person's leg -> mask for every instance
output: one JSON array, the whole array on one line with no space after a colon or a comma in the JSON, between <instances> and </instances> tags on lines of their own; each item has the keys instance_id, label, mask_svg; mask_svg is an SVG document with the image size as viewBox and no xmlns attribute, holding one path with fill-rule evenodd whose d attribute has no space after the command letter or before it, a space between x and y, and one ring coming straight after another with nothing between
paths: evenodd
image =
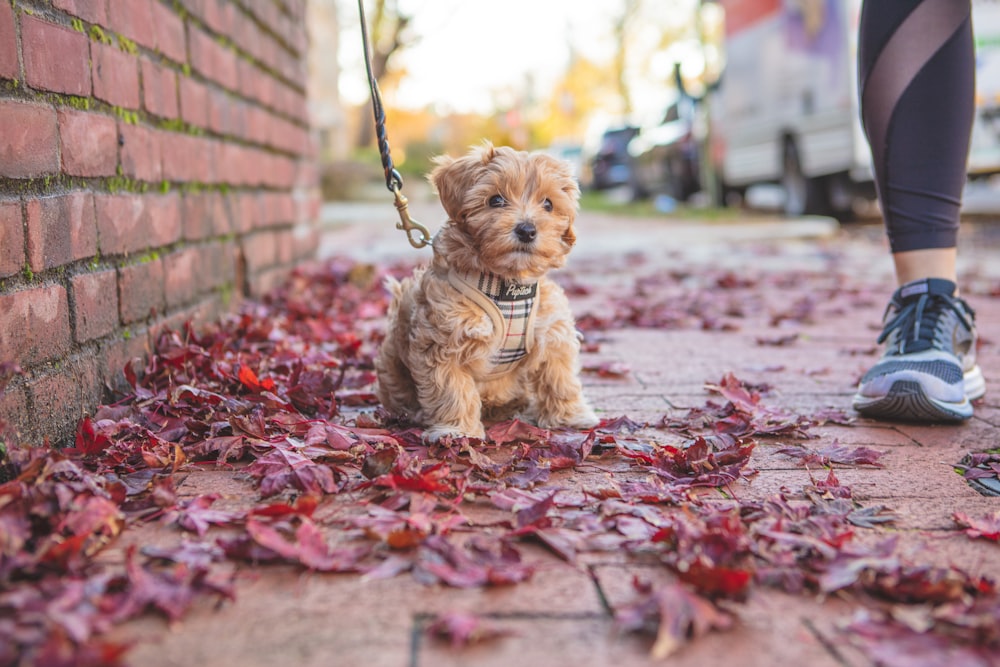
<instances>
[{"instance_id":1,"label":"person's leg","mask_svg":"<svg viewBox=\"0 0 1000 667\"><path fill-rule=\"evenodd\" d=\"M945 279L957 283L957 250L954 246L949 248L934 248L897 252L892 255L897 281L900 286L913 281L932 277Z\"/></svg>"},{"instance_id":2,"label":"person's leg","mask_svg":"<svg viewBox=\"0 0 1000 667\"><path fill-rule=\"evenodd\" d=\"M970 401L986 392L982 376L975 362L974 312L957 296L956 251L962 191L965 183L970 133L974 110L974 55L970 0L867 0L862 7L858 56L862 120L871 148L875 181L899 284L887 310L886 326L878 341L887 344L884 355L862 379L853 405L869 416L919 420L962 420L972 416Z\"/></svg>"}]
</instances>

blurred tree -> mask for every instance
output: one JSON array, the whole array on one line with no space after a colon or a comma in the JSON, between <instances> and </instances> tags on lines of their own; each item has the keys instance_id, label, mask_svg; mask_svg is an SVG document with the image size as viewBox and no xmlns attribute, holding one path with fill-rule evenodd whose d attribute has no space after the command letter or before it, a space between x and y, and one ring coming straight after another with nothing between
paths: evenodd
<instances>
[{"instance_id":1,"label":"blurred tree","mask_svg":"<svg viewBox=\"0 0 1000 667\"><path fill-rule=\"evenodd\" d=\"M549 97L539 105L539 117L532 119L532 136L536 145L544 146L561 139L583 139L592 114L606 106L609 99L613 99L620 95L624 83L619 73L607 67L587 59L574 52L562 79L555 84Z\"/></svg>"},{"instance_id":2,"label":"blurred tree","mask_svg":"<svg viewBox=\"0 0 1000 667\"><path fill-rule=\"evenodd\" d=\"M616 16L613 25L613 35L615 46L615 53L613 63L613 68L619 96L623 107L623 114L627 116L632 113L633 107L631 95L627 79L627 73L629 58L628 48L634 22L638 13L641 0L624 0L621 13Z\"/></svg>"},{"instance_id":3,"label":"blurred tree","mask_svg":"<svg viewBox=\"0 0 1000 667\"><path fill-rule=\"evenodd\" d=\"M419 39L408 30L413 17L400 11L398 0L374 0L371 4L371 10L368 14L372 73L378 82L379 87L383 94L397 86L402 72L390 72L391 62L405 49L415 44ZM360 125L358 146L362 148L370 146L374 140L374 126L372 122L365 122Z\"/></svg>"}]
</instances>

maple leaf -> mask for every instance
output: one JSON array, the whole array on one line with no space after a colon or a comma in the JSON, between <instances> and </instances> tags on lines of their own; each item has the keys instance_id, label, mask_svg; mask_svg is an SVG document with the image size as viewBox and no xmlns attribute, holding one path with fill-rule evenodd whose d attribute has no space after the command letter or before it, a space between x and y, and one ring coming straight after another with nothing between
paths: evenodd
<instances>
[{"instance_id":1,"label":"maple leaf","mask_svg":"<svg viewBox=\"0 0 1000 667\"><path fill-rule=\"evenodd\" d=\"M425 631L429 636L448 642L453 649L460 649L472 644L476 644L501 638L512 634L509 630L499 628L480 616L462 611L449 611L439 615L426 627Z\"/></svg>"},{"instance_id":2,"label":"maple leaf","mask_svg":"<svg viewBox=\"0 0 1000 667\"><path fill-rule=\"evenodd\" d=\"M265 378L262 382L257 375L249 366L241 365L238 374L238 378L243 385L255 393L260 393L266 391L273 391L276 385L271 378Z\"/></svg>"},{"instance_id":3,"label":"maple leaf","mask_svg":"<svg viewBox=\"0 0 1000 667\"><path fill-rule=\"evenodd\" d=\"M778 449L777 453L796 458L803 466L813 465L827 467L833 463L838 463L848 465L870 465L874 467L883 467L879 460L885 453L864 446L852 447L841 445L836 441L815 451L803 446L789 447Z\"/></svg>"},{"instance_id":4,"label":"maple leaf","mask_svg":"<svg viewBox=\"0 0 1000 667\"><path fill-rule=\"evenodd\" d=\"M965 533L971 538L982 538L996 542L1000 541L1000 509L989 514L979 517L974 518L963 512L954 512L952 516L953 520L959 525L965 529Z\"/></svg>"},{"instance_id":5,"label":"maple leaf","mask_svg":"<svg viewBox=\"0 0 1000 667\"><path fill-rule=\"evenodd\" d=\"M395 511L376 505L368 506L368 516L351 519L352 524L365 530L368 535L382 541L392 549L407 549L417 546L430 534L444 535L456 527L465 523L465 518L459 514L436 514L431 511L437 503L432 499L421 501L421 494L410 494L410 512Z\"/></svg>"},{"instance_id":6,"label":"maple leaf","mask_svg":"<svg viewBox=\"0 0 1000 667\"><path fill-rule=\"evenodd\" d=\"M457 494L464 485L465 476L453 474L451 468L445 461L424 464L416 458L399 456L396 460L394 469L390 472L379 476L358 488L365 488L375 486L389 488L394 490L430 493Z\"/></svg>"},{"instance_id":7,"label":"maple leaf","mask_svg":"<svg viewBox=\"0 0 1000 667\"><path fill-rule=\"evenodd\" d=\"M636 600L615 610L615 621L620 630L628 632L652 632L656 637L650 652L652 659L664 660L677 652L687 643L713 631L730 629L734 622L732 615L719 608L712 602L692 592L682 584L674 583L654 587L635 578L632 585L639 595Z\"/></svg>"},{"instance_id":8,"label":"maple leaf","mask_svg":"<svg viewBox=\"0 0 1000 667\"><path fill-rule=\"evenodd\" d=\"M246 469L247 473L259 480L259 486L262 496L269 497L277 494L289 488L297 489L309 495L316 495L334 493L339 490L333 469L328 466L315 462L299 452L287 447L276 447L268 454L259 458Z\"/></svg>"},{"instance_id":9,"label":"maple leaf","mask_svg":"<svg viewBox=\"0 0 1000 667\"><path fill-rule=\"evenodd\" d=\"M499 422L490 426L487 430L487 439L497 445L504 445L513 442L543 442L549 439L551 435L550 431L519 420L515 419Z\"/></svg>"},{"instance_id":10,"label":"maple leaf","mask_svg":"<svg viewBox=\"0 0 1000 667\"><path fill-rule=\"evenodd\" d=\"M979 646L960 643L940 632L915 630L905 624L886 619L874 620L863 614L859 614L843 631L850 641L860 648L874 664L884 667L936 667L940 665L960 665L970 667L993 667L997 650L995 646ZM935 624L929 623L933 630Z\"/></svg>"},{"instance_id":11,"label":"maple leaf","mask_svg":"<svg viewBox=\"0 0 1000 667\"><path fill-rule=\"evenodd\" d=\"M223 547L229 553L257 554L251 557L264 556L264 560L272 560L276 557L287 561L296 562L312 570L328 572L351 572L360 570L360 560L369 554L371 549L366 545L341 549L331 549L314 521L300 514L295 520L295 525L289 520L268 521L252 516L246 520L246 534L258 546L264 549L263 553L249 550L238 542L224 542Z\"/></svg>"},{"instance_id":12,"label":"maple leaf","mask_svg":"<svg viewBox=\"0 0 1000 667\"><path fill-rule=\"evenodd\" d=\"M171 568L154 569L147 565L140 564L136 555L136 546L131 546L126 553L126 569L127 587L114 612L118 619L132 618L149 608L153 608L162 612L171 620L179 620L192 603L196 595L201 592L208 591L231 598L233 593L227 586L213 583L207 578L204 570L197 568L190 568L181 562Z\"/></svg>"},{"instance_id":13,"label":"maple leaf","mask_svg":"<svg viewBox=\"0 0 1000 667\"><path fill-rule=\"evenodd\" d=\"M507 585L524 581L532 576L534 568L522 563L519 552L507 542L481 539L472 541L462 549L442 536L431 535L418 548L413 574L417 580L428 584L441 583L460 588L467 588L488 585Z\"/></svg>"},{"instance_id":14,"label":"maple leaf","mask_svg":"<svg viewBox=\"0 0 1000 667\"><path fill-rule=\"evenodd\" d=\"M111 440L106 434L97 432L92 421L88 415L79 421L75 439L75 449L85 455L90 456L102 453L105 449L111 445Z\"/></svg>"},{"instance_id":15,"label":"maple leaf","mask_svg":"<svg viewBox=\"0 0 1000 667\"><path fill-rule=\"evenodd\" d=\"M717 384L706 383L706 389L717 392L729 401L738 409L745 412L753 413L760 400L760 394L748 387L731 373L727 373Z\"/></svg>"},{"instance_id":16,"label":"maple leaf","mask_svg":"<svg viewBox=\"0 0 1000 667\"><path fill-rule=\"evenodd\" d=\"M635 421L624 415L613 419L607 418L602 419L596 429L602 431L612 433L617 433L623 431L631 433L646 427L647 423Z\"/></svg>"},{"instance_id":17,"label":"maple leaf","mask_svg":"<svg viewBox=\"0 0 1000 667\"><path fill-rule=\"evenodd\" d=\"M195 570L207 570L211 564L222 560L224 556L223 550L215 543L185 540L178 545L169 547L163 546L148 545L141 548L141 553L151 559L168 561L176 563L181 563Z\"/></svg>"},{"instance_id":18,"label":"maple leaf","mask_svg":"<svg viewBox=\"0 0 1000 667\"><path fill-rule=\"evenodd\" d=\"M206 533L211 524L226 525L243 518L243 513L237 512L211 509L211 505L221 497L217 494L205 494L189 499L165 514L163 520L168 523L175 523L182 528L197 533L200 537Z\"/></svg>"},{"instance_id":19,"label":"maple leaf","mask_svg":"<svg viewBox=\"0 0 1000 667\"><path fill-rule=\"evenodd\" d=\"M596 375L603 378L623 379L629 375L631 371L628 365L621 362L609 361L598 363L585 365L581 367L581 372Z\"/></svg>"}]
</instances>

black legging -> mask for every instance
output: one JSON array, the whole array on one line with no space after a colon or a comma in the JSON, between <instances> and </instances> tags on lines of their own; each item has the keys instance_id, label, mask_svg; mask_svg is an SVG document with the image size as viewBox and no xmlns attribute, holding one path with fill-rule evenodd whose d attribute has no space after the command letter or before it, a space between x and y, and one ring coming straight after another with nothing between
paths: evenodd
<instances>
[{"instance_id":1,"label":"black legging","mask_svg":"<svg viewBox=\"0 0 1000 667\"><path fill-rule=\"evenodd\" d=\"M975 69L970 0L865 0L861 13L858 55L862 121L871 146L876 184L892 252L956 246L962 190L965 184L970 135L974 111Z\"/></svg>"}]
</instances>

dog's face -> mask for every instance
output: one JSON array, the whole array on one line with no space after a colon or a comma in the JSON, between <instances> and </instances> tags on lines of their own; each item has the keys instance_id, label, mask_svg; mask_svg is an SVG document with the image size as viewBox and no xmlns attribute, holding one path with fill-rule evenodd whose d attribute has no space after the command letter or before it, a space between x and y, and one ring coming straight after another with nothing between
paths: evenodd
<instances>
[{"instance_id":1,"label":"dog's face","mask_svg":"<svg viewBox=\"0 0 1000 667\"><path fill-rule=\"evenodd\" d=\"M537 278L549 270L563 265L575 239L573 225L578 208L579 188L566 163L548 155L516 151L508 147L485 145L460 158L440 157L430 178L449 217L447 232L461 237L446 245L450 252L476 256L448 258L511 278Z\"/></svg>"}]
</instances>

